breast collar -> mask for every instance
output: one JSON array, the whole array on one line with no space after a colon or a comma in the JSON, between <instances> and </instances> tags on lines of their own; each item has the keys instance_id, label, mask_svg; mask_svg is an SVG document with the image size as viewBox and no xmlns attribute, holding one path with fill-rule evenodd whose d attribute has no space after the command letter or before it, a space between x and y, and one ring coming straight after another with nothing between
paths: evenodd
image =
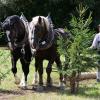
<instances>
[{"instance_id":1,"label":"breast collar","mask_svg":"<svg viewBox=\"0 0 100 100\"><path fill-rule=\"evenodd\" d=\"M53 29L50 29L50 33L49 31L47 36L46 34L44 38L43 39L43 41L42 39L38 45L40 46L36 49L39 50L45 50L51 47L53 43L54 39L54 34Z\"/></svg>"}]
</instances>

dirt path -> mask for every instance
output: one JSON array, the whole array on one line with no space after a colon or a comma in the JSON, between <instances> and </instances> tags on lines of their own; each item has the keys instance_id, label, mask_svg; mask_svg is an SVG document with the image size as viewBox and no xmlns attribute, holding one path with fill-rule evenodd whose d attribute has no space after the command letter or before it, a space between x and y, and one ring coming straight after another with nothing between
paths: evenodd
<instances>
[{"instance_id":1,"label":"dirt path","mask_svg":"<svg viewBox=\"0 0 100 100\"><path fill-rule=\"evenodd\" d=\"M32 86L29 86L26 90L22 89L19 88L14 90L15 89L11 90L0 90L0 100L11 100L9 99L13 97L16 96L14 97L19 96L23 96L29 94L33 92L35 92L32 88Z\"/></svg>"},{"instance_id":2,"label":"dirt path","mask_svg":"<svg viewBox=\"0 0 100 100\"><path fill-rule=\"evenodd\" d=\"M10 98L18 97L16 96L20 97L18 96L24 96L29 95L34 93L38 93L37 94L41 92L36 91L36 86L33 90L32 86L30 86L25 90L19 88L15 90L0 90L0 100L13 100ZM42 92L46 93L51 92L55 92L59 90L59 88L55 86L49 88L45 87L44 86L44 90Z\"/></svg>"},{"instance_id":3,"label":"dirt path","mask_svg":"<svg viewBox=\"0 0 100 100\"><path fill-rule=\"evenodd\" d=\"M0 90L0 100L10 100L11 97L18 96L25 95L25 90L17 89L19 90Z\"/></svg>"}]
</instances>

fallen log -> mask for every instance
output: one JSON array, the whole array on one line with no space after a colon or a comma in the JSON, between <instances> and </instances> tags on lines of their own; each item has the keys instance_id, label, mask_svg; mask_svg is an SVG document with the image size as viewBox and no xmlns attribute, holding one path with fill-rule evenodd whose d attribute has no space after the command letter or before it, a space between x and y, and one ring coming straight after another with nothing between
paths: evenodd
<instances>
[{"instance_id":1,"label":"fallen log","mask_svg":"<svg viewBox=\"0 0 100 100\"><path fill-rule=\"evenodd\" d=\"M79 81L90 79L96 79L96 72L85 72L81 73L81 75L79 77Z\"/></svg>"},{"instance_id":2,"label":"fallen log","mask_svg":"<svg viewBox=\"0 0 100 100\"><path fill-rule=\"evenodd\" d=\"M96 72L82 72L79 76L78 78L76 75L75 79L76 81L80 81L90 79L96 79ZM69 81L71 77L67 77L66 80Z\"/></svg>"}]
</instances>

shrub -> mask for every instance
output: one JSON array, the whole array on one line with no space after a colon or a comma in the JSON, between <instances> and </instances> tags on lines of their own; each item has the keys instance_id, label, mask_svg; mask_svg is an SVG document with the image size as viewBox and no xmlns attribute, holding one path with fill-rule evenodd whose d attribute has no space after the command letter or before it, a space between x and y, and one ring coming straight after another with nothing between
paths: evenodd
<instances>
[{"instance_id":1,"label":"shrub","mask_svg":"<svg viewBox=\"0 0 100 100\"><path fill-rule=\"evenodd\" d=\"M79 8L76 8L77 16L73 15L72 14L72 18L70 22L69 23L71 28L68 31L72 34L71 39L68 38L64 39L61 37L59 37L58 43L59 47L58 45L58 50L61 55L64 55L65 59L65 61L63 63L64 67L65 66L63 71L62 72L63 74L68 76L70 81L71 91L71 93L75 93L79 82L78 79L79 81L79 76L81 72L88 71L96 66L98 66L97 62L96 64L96 58L97 60L98 56L91 55L92 52L88 51L88 49L86 49L90 46L91 40L92 36L93 38L93 32L95 32L90 30L90 25L92 21L91 13L92 15L91 11L89 15L86 19L86 16L85 15L88 8L85 5L85 7L81 5L79 5Z\"/></svg>"}]
</instances>

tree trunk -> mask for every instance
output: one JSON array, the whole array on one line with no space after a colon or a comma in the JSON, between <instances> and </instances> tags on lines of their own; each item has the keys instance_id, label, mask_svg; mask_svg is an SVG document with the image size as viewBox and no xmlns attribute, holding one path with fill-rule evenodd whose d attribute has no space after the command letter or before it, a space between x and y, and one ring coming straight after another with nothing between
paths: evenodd
<instances>
[{"instance_id":1,"label":"tree trunk","mask_svg":"<svg viewBox=\"0 0 100 100\"><path fill-rule=\"evenodd\" d=\"M76 93L76 72L73 72L71 77L69 78L70 82L70 91L72 94Z\"/></svg>"}]
</instances>

